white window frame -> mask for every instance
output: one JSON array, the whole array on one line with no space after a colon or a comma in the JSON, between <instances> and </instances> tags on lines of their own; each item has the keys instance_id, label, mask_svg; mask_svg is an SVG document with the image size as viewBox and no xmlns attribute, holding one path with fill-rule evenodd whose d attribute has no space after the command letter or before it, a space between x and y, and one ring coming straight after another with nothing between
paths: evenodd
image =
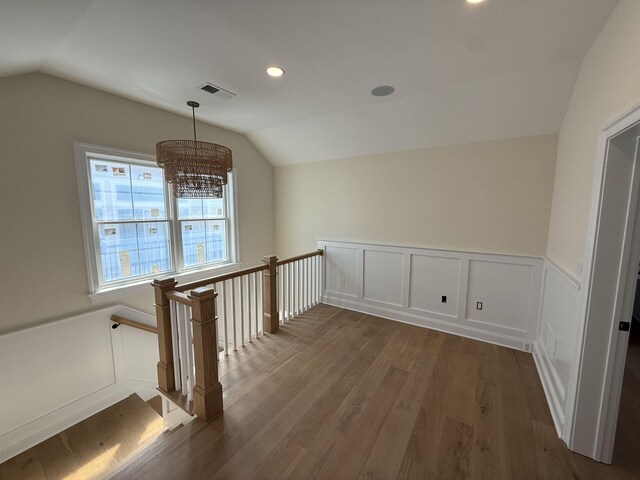
<instances>
[{"instance_id":1,"label":"white window frame","mask_svg":"<svg viewBox=\"0 0 640 480\"><path fill-rule=\"evenodd\" d=\"M235 170L230 173L228 183L225 187L225 203L227 224L227 238L228 260L220 263L208 264L200 268L196 267L185 268L183 264L182 246L177 228L181 221L177 217L177 201L173 197L169 185L165 190L170 241L171 271L108 284L102 284L100 267L97 257L98 253L97 224L94 220L91 196L89 158L102 158L106 160L157 166L156 158L152 155L78 142L74 142L74 151L79 199L89 291L88 295L92 303L101 303L115 300L119 297L149 292L149 283L155 278L174 278L182 282L191 282L238 270L241 266L239 259L237 208L237 201L235 185Z\"/></svg>"}]
</instances>

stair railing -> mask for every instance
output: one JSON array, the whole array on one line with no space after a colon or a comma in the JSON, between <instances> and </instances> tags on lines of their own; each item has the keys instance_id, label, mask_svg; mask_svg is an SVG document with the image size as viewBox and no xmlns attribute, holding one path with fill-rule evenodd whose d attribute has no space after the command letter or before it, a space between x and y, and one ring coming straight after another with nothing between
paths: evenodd
<instances>
[{"instance_id":1,"label":"stair railing","mask_svg":"<svg viewBox=\"0 0 640 480\"><path fill-rule=\"evenodd\" d=\"M158 390L188 412L207 421L222 413L222 389L218 376L218 362L220 353L227 357L231 348L235 351L266 333L276 334L281 324L288 321L319 303L321 298L323 249L305 254L279 261L275 256L262 257L265 264L203 280L180 285L172 278L153 281L159 345Z\"/></svg>"}]
</instances>

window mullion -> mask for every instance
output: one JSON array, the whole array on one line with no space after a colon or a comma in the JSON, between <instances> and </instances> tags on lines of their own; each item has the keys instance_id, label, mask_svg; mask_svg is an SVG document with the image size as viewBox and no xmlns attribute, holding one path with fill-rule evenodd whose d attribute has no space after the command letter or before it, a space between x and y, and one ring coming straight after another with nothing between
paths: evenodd
<instances>
[{"instance_id":1,"label":"window mullion","mask_svg":"<svg viewBox=\"0 0 640 480\"><path fill-rule=\"evenodd\" d=\"M171 195L170 187L165 183L166 187L165 191L170 205L173 245L172 252L174 271L180 273L184 268L182 257L182 242L181 223L178 217L178 212L177 199Z\"/></svg>"}]
</instances>

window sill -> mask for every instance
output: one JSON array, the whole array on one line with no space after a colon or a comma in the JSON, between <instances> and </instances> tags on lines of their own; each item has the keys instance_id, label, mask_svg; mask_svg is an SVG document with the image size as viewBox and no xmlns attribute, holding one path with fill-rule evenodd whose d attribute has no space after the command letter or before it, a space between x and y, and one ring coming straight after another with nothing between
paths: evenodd
<instances>
[{"instance_id":1,"label":"window sill","mask_svg":"<svg viewBox=\"0 0 640 480\"><path fill-rule=\"evenodd\" d=\"M148 293L152 293L151 279L146 279L138 283L107 288L100 291L87 294L92 304L109 303L124 297ZM241 269L242 263L238 262L234 262L201 270L171 275L165 275L158 278L173 278L182 283L188 283L236 271Z\"/></svg>"}]
</instances>

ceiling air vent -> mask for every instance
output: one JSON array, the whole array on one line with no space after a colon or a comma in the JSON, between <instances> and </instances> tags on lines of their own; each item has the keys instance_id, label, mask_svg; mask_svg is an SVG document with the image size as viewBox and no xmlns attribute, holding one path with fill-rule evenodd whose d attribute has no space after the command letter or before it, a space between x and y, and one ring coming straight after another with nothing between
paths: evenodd
<instances>
[{"instance_id":1,"label":"ceiling air vent","mask_svg":"<svg viewBox=\"0 0 640 480\"><path fill-rule=\"evenodd\" d=\"M198 88L215 96L222 99L227 100L232 98L237 95L233 93L207 82L207 83L199 86Z\"/></svg>"}]
</instances>

